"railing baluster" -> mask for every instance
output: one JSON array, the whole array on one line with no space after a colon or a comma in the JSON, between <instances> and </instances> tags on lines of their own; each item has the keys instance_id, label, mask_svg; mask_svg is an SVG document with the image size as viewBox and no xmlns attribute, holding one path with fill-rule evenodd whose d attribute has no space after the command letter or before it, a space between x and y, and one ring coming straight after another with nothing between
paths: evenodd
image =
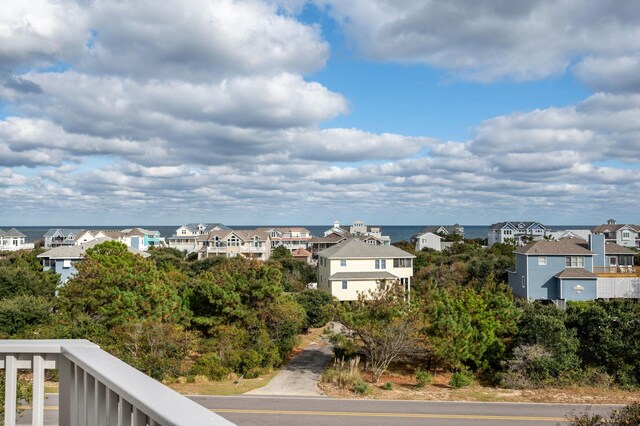
<instances>
[{"instance_id":1,"label":"railing baluster","mask_svg":"<svg viewBox=\"0 0 640 426\"><path fill-rule=\"evenodd\" d=\"M17 386L17 359L15 354L7 354L5 358L5 409L4 424L8 426L16 425L16 408Z\"/></svg>"},{"instance_id":2,"label":"railing baluster","mask_svg":"<svg viewBox=\"0 0 640 426\"><path fill-rule=\"evenodd\" d=\"M85 376L85 371L81 368L76 365L75 368L76 396L77 410L76 414L77 422L78 426L86 426L86 399Z\"/></svg>"},{"instance_id":3,"label":"railing baluster","mask_svg":"<svg viewBox=\"0 0 640 426\"><path fill-rule=\"evenodd\" d=\"M75 380L75 366L70 360L60 355L57 362L59 371L59 416L58 420L60 425L64 425L77 426L77 420L75 416L77 412L76 403Z\"/></svg>"},{"instance_id":4,"label":"railing baluster","mask_svg":"<svg viewBox=\"0 0 640 426\"><path fill-rule=\"evenodd\" d=\"M119 426L132 426L132 408L133 408L132 404L125 400L121 398L120 407L120 421Z\"/></svg>"},{"instance_id":5,"label":"railing baluster","mask_svg":"<svg viewBox=\"0 0 640 426\"><path fill-rule=\"evenodd\" d=\"M136 408L134 408L134 420L133 422L135 426L147 426L147 416L143 412Z\"/></svg>"},{"instance_id":6,"label":"railing baluster","mask_svg":"<svg viewBox=\"0 0 640 426\"><path fill-rule=\"evenodd\" d=\"M96 379L95 381L96 385L96 389L97 425L100 426L107 426L107 390L105 385Z\"/></svg>"},{"instance_id":7,"label":"railing baluster","mask_svg":"<svg viewBox=\"0 0 640 426\"><path fill-rule=\"evenodd\" d=\"M107 388L106 393L107 391L107 426L118 426L119 418L119 398L118 394L111 390Z\"/></svg>"},{"instance_id":8,"label":"railing baluster","mask_svg":"<svg viewBox=\"0 0 640 426\"><path fill-rule=\"evenodd\" d=\"M97 426L96 394L95 389L95 378L85 371L85 393L86 397L85 401L86 409L86 424L89 426Z\"/></svg>"},{"instance_id":9,"label":"railing baluster","mask_svg":"<svg viewBox=\"0 0 640 426\"><path fill-rule=\"evenodd\" d=\"M33 370L33 381L32 424L34 426L43 426L44 418L44 381L45 369L44 356L40 354L34 354L32 366Z\"/></svg>"}]
</instances>

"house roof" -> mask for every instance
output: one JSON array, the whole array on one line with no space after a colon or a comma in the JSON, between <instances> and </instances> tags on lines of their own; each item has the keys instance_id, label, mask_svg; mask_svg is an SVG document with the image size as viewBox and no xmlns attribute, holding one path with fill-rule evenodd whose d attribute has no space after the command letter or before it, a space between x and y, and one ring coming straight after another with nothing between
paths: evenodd
<instances>
[{"instance_id":1,"label":"house roof","mask_svg":"<svg viewBox=\"0 0 640 426\"><path fill-rule=\"evenodd\" d=\"M501 222L490 225L489 230L497 230L505 228L512 228L518 230L525 230L535 226L543 227L541 228L546 229L546 227L540 223L535 221L507 221L505 222Z\"/></svg>"},{"instance_id":2,"label":"house roof","mask_svg":"<svg viewBox=\"0 0 640 426\"><path fill-rule=\"evenodd\" d=\"M345 241L328 248L320 252L319 256L330 258L415 258L415 256L397 247L389 245L374 245L368 244L358 239L354 238Z\"/></svg>"},{"instance_id":3,"label":"house roof","mask_svg":"<svg viewBox=\"0 0 640 426\"><path fill-rule=\"evenodd\" d=\"M627 248L611 242L607 242L605 245L605 254L624 254L633 255L636 253L635 252Z\"/></svg>"},{"instance_id":4,"label":"house roof","mask_svg":"<svg viewBox=\"0 0 640 426\"><path fill-rule=\"evenodd\" d=\"M291 255L294 257L307 257L311 255L311 252L303 248L299 248L291 252Z\"/></svg>"},{"instance_id":5,"label":"house roof","mask_svg":"<svg viewBox=\"0 0 640 426\"><path fill-rule=\"evenodd\" d=\"M596 275L588 271L583 268L567 268L554 276L561 279L597 279Z\"/></svg>"},{"instance_id":6,"label":"house roof","mask_svg":"<svg viewBox=\"0 0 640 426\"><path fill-rule=\"evenodd\" d=\"M443 231L448 234L458 234L463 235L463 228L460 224L455 224L451 226L440 225L434 226L427 226L421 229L421 231L415 236L424 234L429 232L434 233Z\"/></svg>"},{"instance_id":7,"label":"house roof","mask_svg":"<svg viewBox=\"0 0 640 426\"><path fill-rule=\"evenodd\" d=\"M329 277L330 280L377 280L390 279L394 280L399 278L398 277L386 271L371 271L369 272L339 272L334 274Z\"/></svg>"},{"instance_id":8,"label":"house roof","mask_svg":"<svg viewBox=\"0 0 640 426\"><path fill-rule=\"evenodd\" d=\"M593 228L592 231L594 233L603 233L616 232L623 228L629 228L635 232L639 232L640 228L635 225L627 224L608 224L604 225L601 225Z\"/></svg>"},{"instance_id":9,"label":"house roof","mask_svg":"<svg viewBox=\"0 0 640 426\"><path fill-rule=\"evenodd\" d=\"M587 241L589 237L592 233L591 230L585 229L568 229L562 230L554 231L548 234L550 238L557 240L568 237L572 238L580 238Z\"/></svg>"},{"instance_id":10,"label":"house roof","mask_svg":"<svg viewBox=\"0 0 640 426\"><path fill-rule=\"evenodd\" d=\"M12 228L7 231L4 231L0 229L0 234L1 236L10 237L15 237L26 238L26 235L14 228Z\"/></svg>"},{"instance_id":11,"label":"house roof","mask_svg":"<svg viewBox=\"0 0 640 426\"><path fill-rule=\"evenodd\" d=\"M58 228L52 228L47 231L44 235L44 237L51 237L58 233L62 234L65 238L72 234L75 236L82 232L84 230L80 229L76 229Z\"/></svg>"},{"instance_id":12,"label":"house roof","mask_svg":"<svg viewBox=\"0 0 640 426\"><path fill-rule=\"evenodd\" d=\"M109 238L100 238L79 245L63 246L53 248L37 256L38 258L61 259L80 259L85 254L86 250L104 242L112 240ZM147 257L151 255L129 247L127 247L128 251L142 256L143 257Z\"/></svg>"},{"instance_id":13,"label":"house roof","mask_svg":"<svg viewBox=\"0 0 640 426\"><path fill-rule=\"evenodd\" d=\"M255 229L253 230L230 230L210 231L209 233L202 235L197 238L198 241L208 241L213 240L217 237L222 240L223 240L231 236L232 234L235 235L243 241L247 241L257 236L261 241L265 241L270 238L269 233L263 230Z\"/></svg>"},{"instance_id":14,"label":"house roof","mask_svg":"<svg viewBox=\"0 0 640 426\"><path fill-rule=\"evenodd\" d=\"M204 225L205 227L204 231L210 231L217 227L223 230L230 230L232 229L226 226L221 223L187 223L189 224L182 225L179 229L183 227L186 228L192 232L196 232L199 231L198 226L200 225Z\"/></svg>"},{"instance_id":15,"label":"house roof","mask_svg":"<svg viewBox=\"0 0 640 426\"><path fill-rule=\"evenodd\" d=\"M594 253L576 243L580 240L568 238L565 238L560 240L548 240L544 239L533 242L518 248L515 252L519 254L532 255L593 255Z\"/></svg>"}]
</instances>

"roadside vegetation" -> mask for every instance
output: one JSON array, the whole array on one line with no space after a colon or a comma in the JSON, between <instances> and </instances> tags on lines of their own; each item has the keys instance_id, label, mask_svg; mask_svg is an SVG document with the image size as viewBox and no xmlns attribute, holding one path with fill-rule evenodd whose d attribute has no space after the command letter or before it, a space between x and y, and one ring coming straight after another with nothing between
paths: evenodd
<instances>
[{"instance_id":1,"label":"roadside vegetation","mask_svg":"<svg viewBox=\"0 0 640 426\"><path fill-rule=\"evenodd\" d=\"M411 296L397 292L391 283L355 302L342 304L337 316L348 329L346 335L332 336L337 361L323 377L325 391L334 395L361 394L361 381L368 382L378 397L392 398L394 393L409 398L420 398L420 393L448 398L470 386L467 397L477 400L519 400L520 396L529 392L531 397L544 400L544 389L568 389L572 388L621 390L614 400L619 401L625 390L636 391L640 386L640 348L637 344L640 334L640 304L633 300L600 301L569 303L567 310L559 310L554 305L516 300L507 286L507 268L513 265L513 246L497 244L487 250L477 241L460 241L442 252L428 251L415 252L407 242L396 245L416 255ZM498 389L502 396L492 395L489 389ZM392 382L393 392L387 391L388 382ZM446 396L440 391L444 386L449 390ZM612 401L601 394L602 401ZM358 358L357 367L350 361ZM561 400L571 403L570 396Z\"/></svg>"},{"instance_id":2,"label":"roadside vegetation","mask_svg":"<svg viewBox=\"0 0 640 426\"><path fill-rule=\"evenodd\" d=\"M605 390L638 392L640 382L640 305L632 300L569 303L565 311L552 305L516 301L506 283L506 270L513 265L513 246L496 244L488 250L477 241L459 241L443 252L423 251L416 253L411 295L402 293L392 282L381 283L380 290L348 303L339 303L322 291L305 289L308 282L315 281L315 269L292 258L286 249L276 249L268 262L217 257L198 261L187 257L180 251L165 248L151 250L149 259L133 255L117 242L107 242L88 250L85 259L75 265L79 273L64 286L57 288L58 275L42 272L36 251L13 253L0 259L0 338L86 338L149 375L179 388L214 388L223 393L260 386L263 379L288 360L306 331L320 328L333 319L342 322L346 332L327 336L334 343L335 362L323 375L324 391L336 395L361 395L394 398L466 398L478 400L500 400L486 393L489 388L513 397L535 399L547 389L589 389L593 395ZM212 382L233 383L226 391ZM402 249L413 251L407 243L399 244Z\"/></svg>"},{"instance_id":3,"label":"roadside vegetation","mask_svg":"<svg viewBox=\"0 0 640 426\"><path fill-rule=\"evenodd\" d=\"M333 315L334 300L329 294L305 289L316 274L312 267L291 258L288 250L277 250L272 260L263 262L241 259L211 258L199 261L186 259L182 252L170 249L154 249L146 259L129 252L124 245L116 242L106 242L86 251L86 258L76 264L77 275L56 291L58 275L42 272L35 252L12 253L0 261L0 338L87 338L152 377L167 382L193 383L208 380L228 380L238 383L268 374L286 361L296 346L300 335L310 328L325 324Z\"/></svg>"}]
</instances>

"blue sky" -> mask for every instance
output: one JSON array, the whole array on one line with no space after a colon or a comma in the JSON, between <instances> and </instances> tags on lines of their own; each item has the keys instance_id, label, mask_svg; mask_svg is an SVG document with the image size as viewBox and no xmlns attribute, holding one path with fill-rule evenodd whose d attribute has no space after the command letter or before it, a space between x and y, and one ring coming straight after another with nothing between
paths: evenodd
<instances>
[{"instance_id":1,"label":"blue sky","mask_svg":"<svg viewBox=\"0 0 640 426\"><path fill-rule=\"evenodd\" d=\"M613 216L621 222L640 223L634 201L640 188L640 19L634 1L619 1L614 9L597 1L560 0L556 2L449 1L329 0L166 1L136 0L129 2L60 0L8 1L0 15L0 44L10 47L0 53L0 225L64 225L173 224L202 221L236 224L329 224L334 220L390 224L487 224L504 220L536 220L546 223L598 224Z\"/></svg>"}]
</instances>

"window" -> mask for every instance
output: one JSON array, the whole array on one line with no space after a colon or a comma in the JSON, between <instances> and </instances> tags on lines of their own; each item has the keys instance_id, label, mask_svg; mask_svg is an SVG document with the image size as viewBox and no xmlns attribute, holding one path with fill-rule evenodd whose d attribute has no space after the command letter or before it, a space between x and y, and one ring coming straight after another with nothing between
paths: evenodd
<instances>
[{"instance_id":1,"label":"window","mask_svg":"<svg viewBox=\"0 0 640 426\"><path fill-rule=\"evenodd\" d=\"M545 256L539 256L538 259L538 265L542 266L546 266L547 264L547 257Z\"/></svg>"},{"instance_id":2,"label":"window","mask_svg":"<svg viewBox=\"0 0 640 426\"><path fill-rule=\"evenodd\" d=\"M381 260L376 259L375 262L375 269L386 269L386 260L384 259L379 259Z\"/></svg>"},{"instance_id":3,"label":"window","mask_svg":"<svg viewBox=\"0 0 640 426\"><path fill-rule=\"evenodd\" d=\"M70 259L67 259L63 260L63 268L66 269L67 269L71 267L71 261Z\"/></svg>"},{"instance_id":4,"label":"window","mask_svg":"<svg viewBox=\"0 0 640 426\"><path fill-rule=\"evenodd\" d=\"M584 267L584 257L578 256L567 256L566 259L566 267L571 268L577 268Z\"/></svg>"},{"instance_id":5,"label":"window","mask_svg":"<svg viewBox=\"0 0 640 426\"><path fill-rule=\"evenodd\" d=\"M626 240L630 239L630 232L628 231L623 231L622 236L623 239Z\"/></svg>"},{"instance_id":6,"label":"window","mask_svg":"<svg viewBox=\"0 0 640 426\"><path fill-rule=\"evenodd\" d=\"M398 259L394 259L393 261L394 265L394 268L402 268L407 267L407 268L412 266L412 259L400 258Z\"/></svg>"},{"instance_id":7,"label":"window","mask_svg":"<svg viewBox=\"0 0 640 426\"><path fill-rule=\"evenodd\" d=\"M348 282L346 281L342 281L342 290L347 290L348 288Z\"/></svg>"},{"instance_id":8,"label":"window","mask_svg":"<svg viewBox=\"0 0 640 426\"><path fill-rule=\"evenodd\" d=\"M347 262L346 259L341 259L340 261L340 265L341 267L345 267L347 266Z\"/></svg>"},{"instance_id":9,"label":"window","mask_svg":"<svg viewBox=\"0 0 640 426\"><path fill-rule=\"evenodd\" d=\"M181 231L181 235L186 235L187 232L186 229L182 229Z\"/></svg>"}]
</instances>

